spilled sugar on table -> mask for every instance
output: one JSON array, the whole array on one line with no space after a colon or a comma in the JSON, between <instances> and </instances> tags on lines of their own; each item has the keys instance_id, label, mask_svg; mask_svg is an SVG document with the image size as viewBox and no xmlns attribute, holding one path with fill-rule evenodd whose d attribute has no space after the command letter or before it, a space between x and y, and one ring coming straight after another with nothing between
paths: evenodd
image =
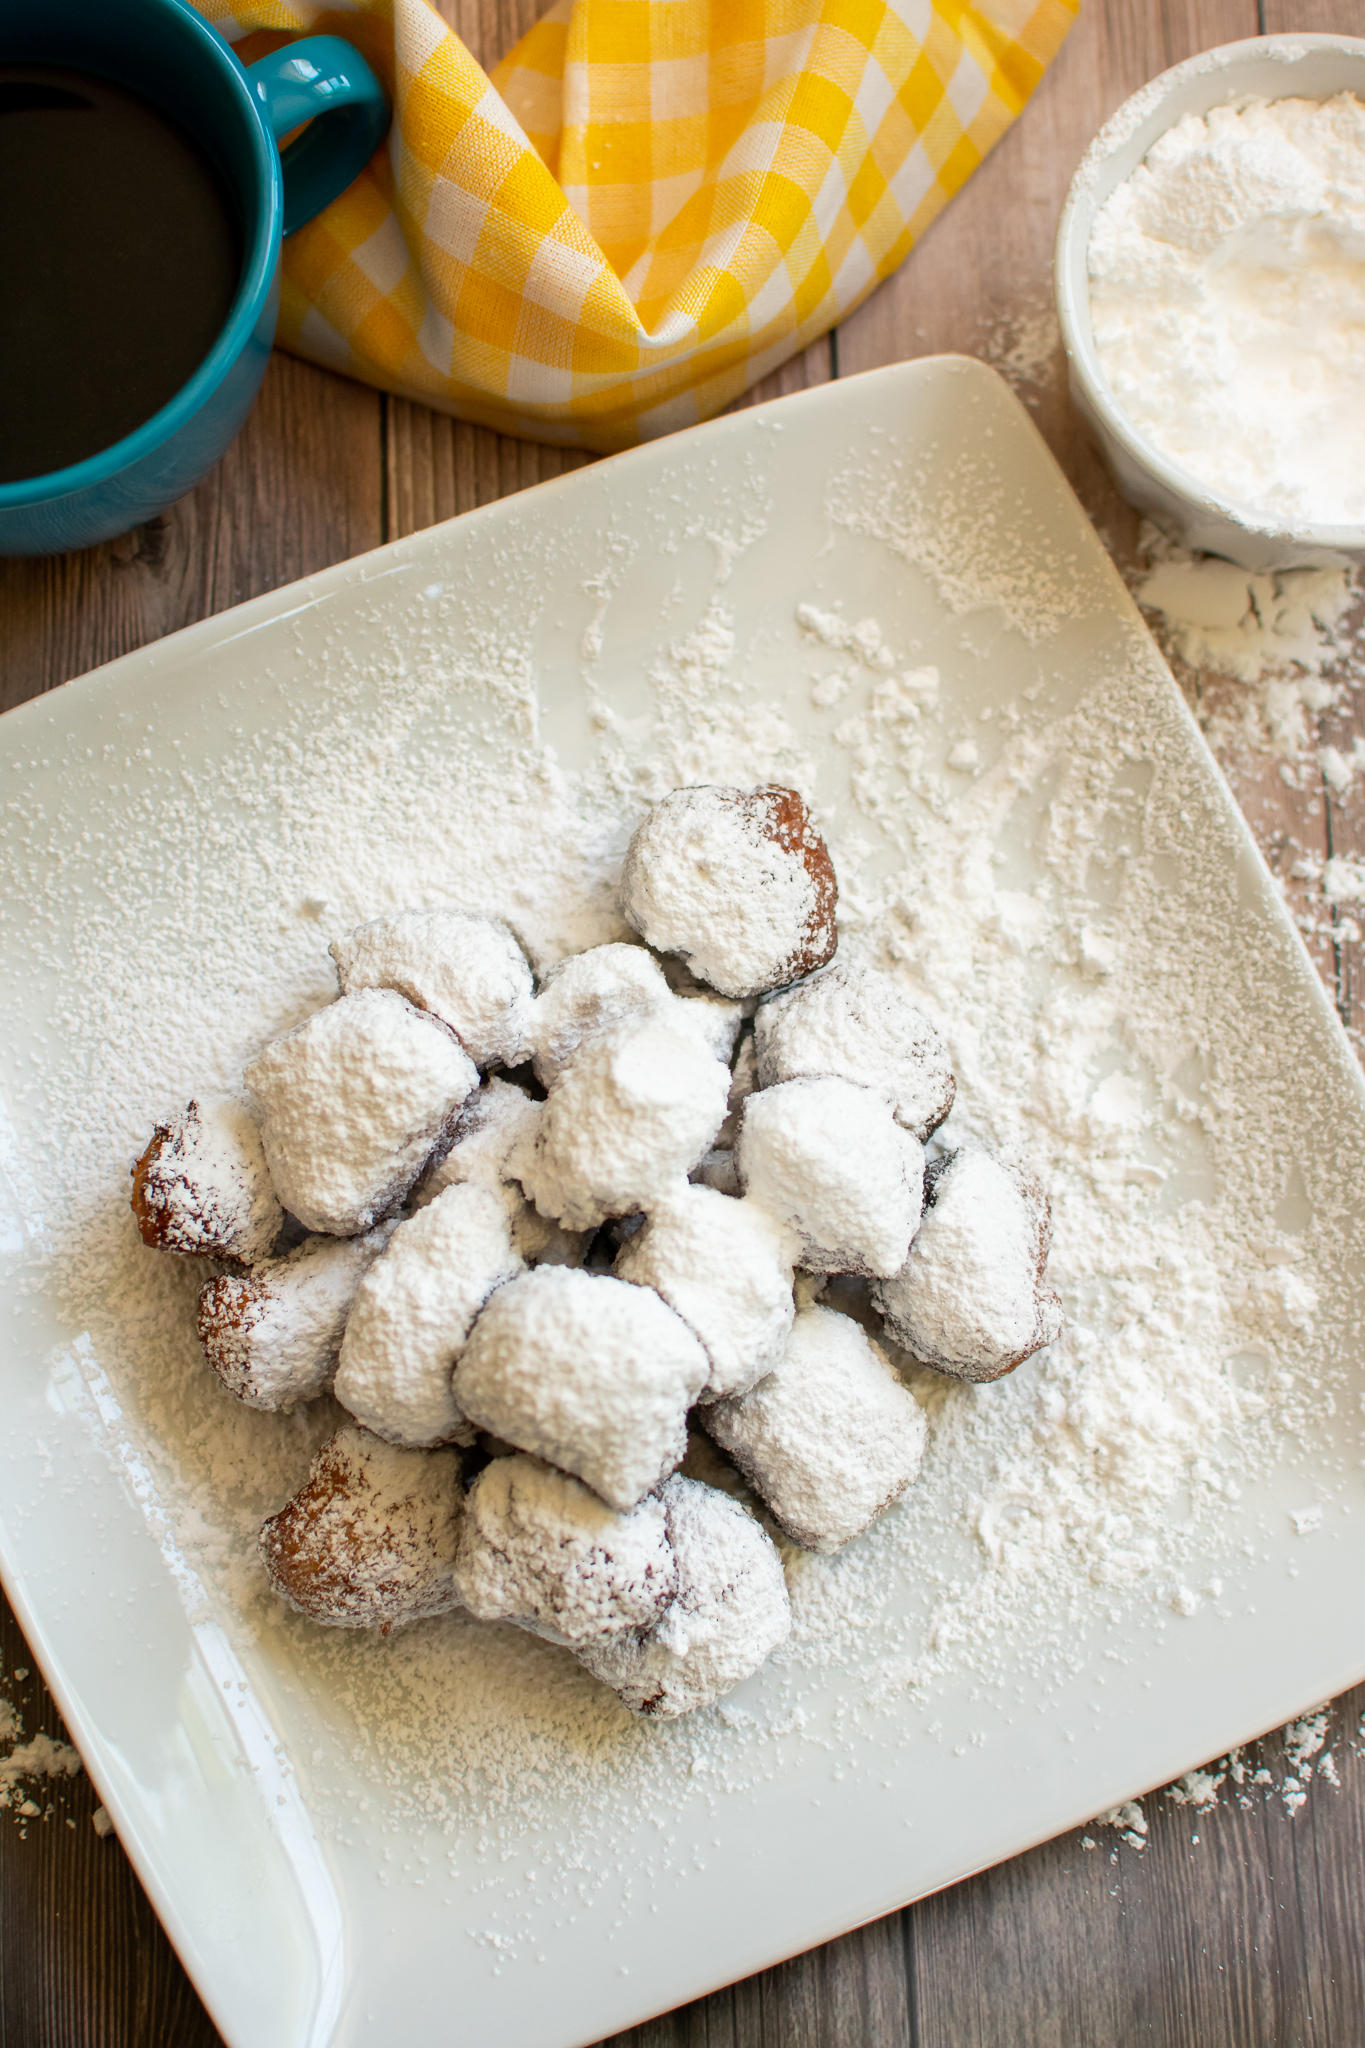
<instances>
[{"instance_id":1,"label":"spilled sugar on table","mask_svg":"<svg viewBox=\"0 0 1365 2048\"><path fill-rule=\"evenodd\" d=\"M1125 2048L1138 2041L1205 2048L1339 2048L1365 2040L1365 1687L1333 1703L1319 1750L1272 1733L1204 1805L1196 1782L1113 1825L1076 1831L917 1905L619 2038L619 2048ZM215 472L164 519L82 556L0 564L0 705L9 706L184 625L296 578L579 465L589 457L509 440L276 356L253 419ZM986 357L1014 383L1122 569L1138 561L1138 519L1116 496L1070 409L1050 308L1050 244L1065 187L1085 144L1117 105L1149 77L1203 48L1268 31L1325 30L1365 36L1365 0L1091 0L1025 114L896 275L835 333L769 379L757 400L904 358L954 350ZM114 1838L95 1831L96 1796L82 1775L24 1783L0 1819L0 2048L195 2048L218 2039ZM1365 855L1365 798L1358 778L1338 791L1314 767L1319 744L1348 755L1363 722L1352 679L1365 669L1365 633L1358 631L1331 680L1341 685L1291 767L1269 749L1226 745L1221 761L1353 1038L1363 1024L1360 939L1322 895L1317 876L1329 856ZM493 62L536 18L537 0L442 0L441 9L481 61ZM0 1693L21 1716L25 1738L62 1729L8 1608L0 1617ZM1230 733L1228 680L1177 665L1179 680L1213 734Z\"/></svg>"}]
</instances>

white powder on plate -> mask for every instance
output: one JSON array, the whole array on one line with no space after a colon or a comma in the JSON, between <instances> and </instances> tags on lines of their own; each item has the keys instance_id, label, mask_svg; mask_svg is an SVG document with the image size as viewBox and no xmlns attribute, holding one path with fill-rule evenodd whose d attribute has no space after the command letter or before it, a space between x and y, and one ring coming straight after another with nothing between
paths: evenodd
<instances>
[{"instance_id":1,"label":"white powder on plate","mask_svg":"<svg viewBox=\"0 0 1365 2048\"><path fill-rule=\"evenodd\" d=\"M612 1871L622 1810L659 1817L776 1768L774 1745L819 1740L806 1697L829 1679L846 1729L932 1744L923 1717L896 1713L962 1677L998 1700L1085 1668L1094 1615L1180 1623L1171 1586L1202 1588L1241 1554L1235 1495L1297 1446L1334 1384L1330 1332L1353 1312L1335 1282L1332 1247L1352 1209L1332 1140L1354 1111L1333 1075L1286 1096L1304 1042L1269 967L1231 947L1233 856L1143 650L1099 666L1081 708L1058 716L1046 687L1089 584L1065 553L1001 562L983 470L931 499L890 464L837 485L830 506L839 533L872 534L937 581L955 631L1004 617L1036 660L1037 692L991 728L979 775L943 795L934 762L958 714L954 641L901 645L894 673L857 663L822 778L848 774L836 826L822 818L841 879L841 960L884 967L943 1031L958 1080L957 1131L1032 1158L1053 1197L1052 1277L1067 1300L1068 1328L1051 1349L993 1388L910 1375L931 1430L920 1478L875 1526L833 1558L785 1553L795 1633L771 1658L753 1700L670 1725L635 1723L557 1647L457 1612L377 1638L308 1624L267 1597L253 1550L261 1518L293 1494L341 1413L328 1399L282 1419L233 1402L203 1364L194 1333L196 1276L140 1245L127 1204L127 1167L153 1126L201 1089L230 1093L245 1059L333 993L326 941L409 904L479 902L521 935L537 967L627 935L614 898L622 855L645 806L677 783L794 783L813 796L818 775L780 708L738 682L733 629L719 596L649 671L658 717L647 738L606 723L598 766L574 778L534 736L532 673L513 626L474 657L452 654L456 628L410 622L388 653L332 643L324 685L281 695L275 720L187 772L119 754L104 786L77 760L72 818L9 777L3 859L28 973L0 991L0 1028L27 1044L41 989L49 1035L12 1096L35 1249L23 1283L61 1301L74 1339L60 1366L66 1396L117 1418L109 1455L132 1445L140 1492L197 1613L213 1616L345 1761L345 1783L317 1795L319 1820L351 1839L362 1797L387 1817L467 1830L475 1853L535 1825L528 1784L573 1801L582 1855ZM1194 882L1200 914L1172 916L1168 862ZM633 1876L643 1885L668 1866L668 1832Z\"/></svg>"},{"instance_id":2,"label":"white powder on plate","mask_svg":"<svg viewBox=\"0 0 1365 2048\"><path fill-rule=\"evenodd\" d=\"M1214 496L1282 529L1365 523L1365 368L1358 341L1365 314L1365 107L1350 93L1320 103L1303 99L1255 100L1185 116L1160 137L1137 170L1112 193L1093 223L1088 253L1091 321L1098 359L1116 402L1142 435Z\"/></svg>"}]
</instances>

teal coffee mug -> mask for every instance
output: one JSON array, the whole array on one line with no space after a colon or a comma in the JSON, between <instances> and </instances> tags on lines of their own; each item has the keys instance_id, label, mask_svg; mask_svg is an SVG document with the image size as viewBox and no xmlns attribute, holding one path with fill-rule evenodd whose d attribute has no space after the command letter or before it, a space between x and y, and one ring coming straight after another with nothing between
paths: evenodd
<instances>
[{"instance_id":1,"label":"teal coffee mug","mask_svg":"<svg viewBox=\"0 0 1365 2048\"><path fill-rule=\"evenodd\" d=\"M297 41L248 68L186 0L0 0L0 273L6 280L0 324L0 555L41 555L81 548L120 534L165 510L214 465L245 421L264 376L276 325L282 238L310 220L356 177L386 135L391 112L383 88L356 49L331 35ZM301 129L280 155L280 139Z\"/></svg>"}]
</instances>

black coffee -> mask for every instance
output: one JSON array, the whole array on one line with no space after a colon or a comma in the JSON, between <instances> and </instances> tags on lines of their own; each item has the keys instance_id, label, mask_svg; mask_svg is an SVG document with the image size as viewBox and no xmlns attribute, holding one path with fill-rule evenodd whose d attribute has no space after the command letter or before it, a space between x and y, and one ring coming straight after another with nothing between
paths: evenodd
<instances>
[{"instance_id":1,"label":"black coffee","mask_svg":"<svg viewBox=\"0 0 1365 2048\"><path fill-rule=\"evenodd\" d=\"M242 239L233 202L202 152L184 132L139 97L99 78L63 69L0 64L0 482L15 482L85 459L131 432L168 402L202 362L224 324L241 275Z\"/></svg>"}]
</instances>

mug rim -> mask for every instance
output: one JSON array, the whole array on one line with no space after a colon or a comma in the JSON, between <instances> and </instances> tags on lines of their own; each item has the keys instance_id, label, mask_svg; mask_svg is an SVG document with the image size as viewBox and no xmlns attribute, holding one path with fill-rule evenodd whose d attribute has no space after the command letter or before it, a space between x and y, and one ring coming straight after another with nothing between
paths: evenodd
<instances>
[{"instance_id":1,"label":"mug rim","mask_svg":"<svg viewBox=\"0 0 1365 2048\"><path fill-rule=\"evenodd\" d=\"M283 205L280 160L273 138L267 135L243 69L227 41L185 0L154 0L156 4L179 17L207 55L231 79L232 87L248 116L247 126L262 181L266 219L244 224L250 250L229 312L206 356L165 405L125 436L82 460L59 469L0 484L0 510L22 509L64 498L109 480L170 439L194 416L232 368L246 346L269 292L278 258Z\"/></svg>"}]
</instances>

